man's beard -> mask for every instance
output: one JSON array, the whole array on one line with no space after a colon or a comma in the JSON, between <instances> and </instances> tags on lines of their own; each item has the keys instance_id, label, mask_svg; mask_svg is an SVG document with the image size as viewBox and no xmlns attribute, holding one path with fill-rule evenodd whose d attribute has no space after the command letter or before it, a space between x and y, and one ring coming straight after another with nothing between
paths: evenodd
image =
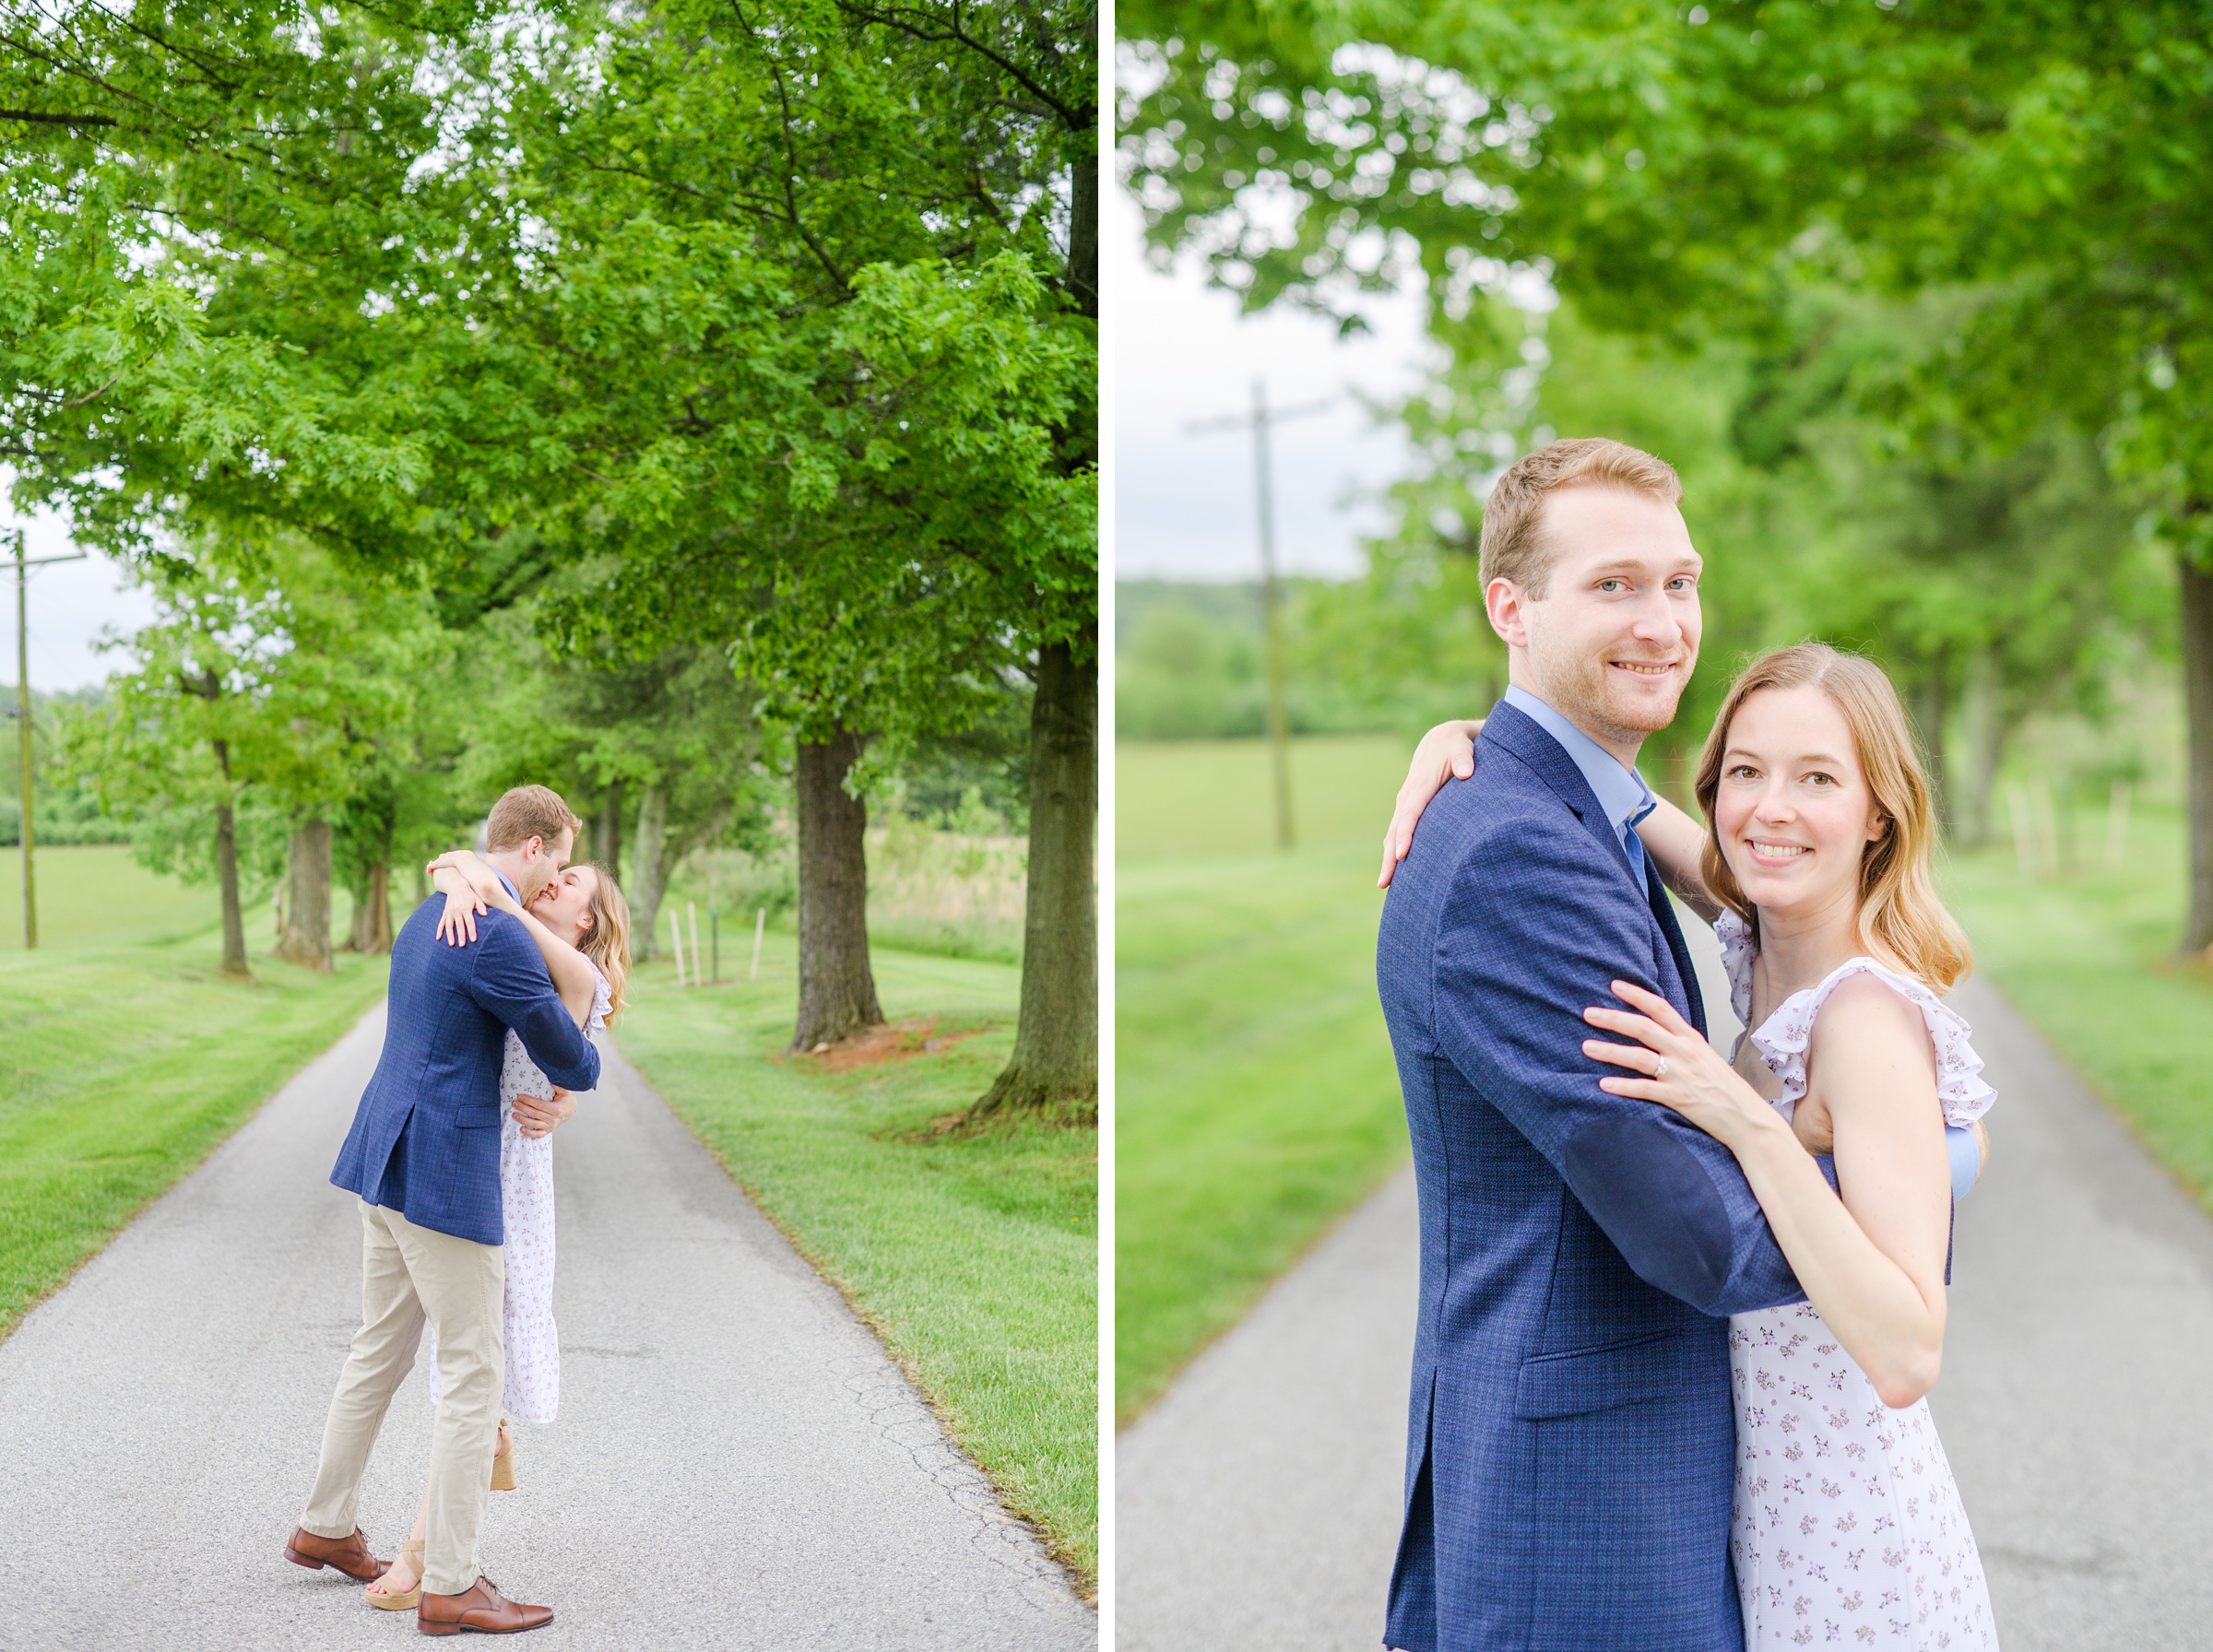
<instances>
[{"instance_id":1,"label":"man's beard","mask_svg":"<svg viewBox=\"0 0 2213 1652\"><path fill-rule=\"evenodd\" d=\"M1609 740L1632 746L1672 723L1689 673L1689 663L1675 677L1675 693L1663 706L1657 701L1613 693L1615 684L1606 652L1558 662L1541 686L1545 701L1572 722Z\"/></svg>"}]
</instances>

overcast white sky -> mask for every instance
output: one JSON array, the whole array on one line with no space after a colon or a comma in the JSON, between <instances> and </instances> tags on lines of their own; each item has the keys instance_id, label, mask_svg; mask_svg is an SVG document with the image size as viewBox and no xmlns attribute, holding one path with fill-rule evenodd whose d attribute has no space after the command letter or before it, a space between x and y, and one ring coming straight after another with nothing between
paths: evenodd
<instances>
[{"instance_id":1,"label":"overcast white sky","mask_svg":"<svg viewBox=\"0 0 2213 1652\"><path fill-rule=\"evenodd\" d=\"M1154 271L1143 257L1141 212L1127 193L1108 191L1105 238L1116 272L1117 336L1115 575L1225 582L1257 578L1259 560L1252 438L1242 430L1189 434L1191 421L1250 412L1254 377L1264 379L1270 404L1284 407L1335 397L1329 412L1282 425L1272 442L1278 564L1284 572L1346 577L1363 571L1357 539L1383 524L1378 506L1361 502L1406 472L1411 463L1394 431L1379 430L1348 388L1395 400L1412 387L1426 344L1418 294L1380 301L1367 312L1372 331L1342 343L1328 322L1289 311L1241 318L1235 295L1208 288L1194 260L1186 260L1172 277Z\"/></svg>"},{"instance_id":2,"label":"overcast white sky","mask_svg":"<svg viewBox=\"0 0 2213 1652\"><path fill-rule=\"evenodd\" d=\"M129 584L123 568L94 551L88 560L30 568L28 578L30 675L32 687L40 690L68 690L100 681L124 662L97 653L92 644L107 630L126 633L152 620L152 605L144 593ZM27 554L32 558L66 553L74 549L65 518L49 513L25 516L0 498L0 614L5 614L6 634L0 641L0 679L6 680L7 704L14 704L17 661L17 592L12 560L14 529L25 528Z\"/></svg>"}]
</instances>

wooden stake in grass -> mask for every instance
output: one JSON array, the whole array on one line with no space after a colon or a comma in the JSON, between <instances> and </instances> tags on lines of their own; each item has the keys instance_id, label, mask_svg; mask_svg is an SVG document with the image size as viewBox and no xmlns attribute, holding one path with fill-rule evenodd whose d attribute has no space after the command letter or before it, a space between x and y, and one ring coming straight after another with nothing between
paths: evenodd
<instances>
[{"instance_id":1,"label":"wooden stake in grass","mask_svg":"<svg viewBox=\"0 0 2213 1652\"><path fill-rule=\"evenodd\" d=\"M2104 860L2108 869L2121 869L2126 863L2128 822L2132 788L2129 780L2114 781L2110 794Z\"/></svg>"},{"instance_id":2,"label":"wooden stake in grass","mask_svg":"<svg viewBox=\"0 0 2213 1652\"><path fill-rule=\"evenodd\" d=\"M669 914L672 940L672 954L676 968L677 983L680 986L686 985L680 918L672 906Z\"/></svg>"},{"instance_id":3,"label":"wooden stake in grass","mask_svg":"<svg viewBox=\"0 0 2213 1652\"><path fill-rule=\"evenodd\" d=\"M758 976L765 919L765 908L757 909L756 926L749 980L757 979Z\"/></svg>"},{"instance_id":4,"label":"wooden stake in grass","mask_svg":"<svg viewBox=\"0 0 2213 1652\"><path fill-rule=\"evenodd\" d=\"M692 953L692 979L694 985L703 984L705 980L701 965L696 902L687 902Z\"/></svg>"}]
</instances>

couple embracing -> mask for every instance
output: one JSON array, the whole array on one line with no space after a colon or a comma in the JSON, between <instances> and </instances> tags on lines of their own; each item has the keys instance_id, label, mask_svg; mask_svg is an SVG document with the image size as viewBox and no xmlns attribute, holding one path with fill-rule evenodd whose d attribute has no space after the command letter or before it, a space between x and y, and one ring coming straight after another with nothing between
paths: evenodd
<instances>
[{"instance_id":1,"label":"couple embracing","mask_svg":"<svg viewBox=\"0 0 2213 1652\"><path fill-rule=\"evenodd\" d=\"M532 785L506 792L489 816L483 856L459 850L431 864L436 891L404 925L393 946L385 1045L330 1179L357 1196L363 1227L362 1316L328 1413L314 1486L285 1554L311 1570L330 1566L361 1581L371 1606L413 1611L424 1634L514 1633L550 1623L551 1609L510 1601L478 1571L477 1542L490 1491L516 1485L508 1417L537 1424L554 1419L560 1358L550 1304L554 1254L550 1134L598 1083L606 1020L620 1009L629 961L629 913L609 868L567 865L580 822L554 791ZM374 1558L355 1519L360 1483L391 1398L412 1367L427 1328L430 1336L429 1388L436 1410L427 1490L413 1530L394 1562Z\"/></svg>"},{"instance_id":2,"label":"couple embracing","mask_svg":"<svg viewBox=\"0 0 2213 1652\"><path fill-rule=\"evenodd\" d=\"M1705 826L1652 796L1633 767L1643 738L1670 724L1698 653L1700 569L1666 464L1612 441L1561 441L1520 460L1489 496L1480 547L1488 619L1509 650L1509 690L1485 721L1433 729L1419 748L1387 841L1378 977L1411 1126L1421 1208L1421 1287L1402 1530L1391 1587L1386 1645L1410 1652L1765 1652L1810 1645L1961 1652L1997 1645L1979 1556L1925 1400L1942 1359L1953 1204L1982 1169L1981 1117L1994 1100L1960 1018L1938 998L1969 970L1968 944L1934 893L1931 792L1897 693L1872 662L1808 643L1757 658L1728 690L1695 774ZM1715 1052L1669 889L1715 926L1744 1035L1730 1061Z\"/></svg>"}]
</instances>

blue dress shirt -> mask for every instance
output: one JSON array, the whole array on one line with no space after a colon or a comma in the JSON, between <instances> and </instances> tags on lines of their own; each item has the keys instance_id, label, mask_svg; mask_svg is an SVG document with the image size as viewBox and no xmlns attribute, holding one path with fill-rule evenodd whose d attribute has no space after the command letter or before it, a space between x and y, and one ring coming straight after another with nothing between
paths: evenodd
<instances>
[{"instance_id":1,"label":"blue dress shirt","mask_svg":"<svg viewBox=\"0 0 2213 1652\"><path fill-rule=\"evenodd\" d=\"M1641 872L1641 846L1635 837L1634 827L1656 808L1656 799L1641 777L1548 703L1519 686L1509 686L1502 699L1538 724L1563 748L1592 790L1636 869Z\"/></svg>"}]
</instances>

